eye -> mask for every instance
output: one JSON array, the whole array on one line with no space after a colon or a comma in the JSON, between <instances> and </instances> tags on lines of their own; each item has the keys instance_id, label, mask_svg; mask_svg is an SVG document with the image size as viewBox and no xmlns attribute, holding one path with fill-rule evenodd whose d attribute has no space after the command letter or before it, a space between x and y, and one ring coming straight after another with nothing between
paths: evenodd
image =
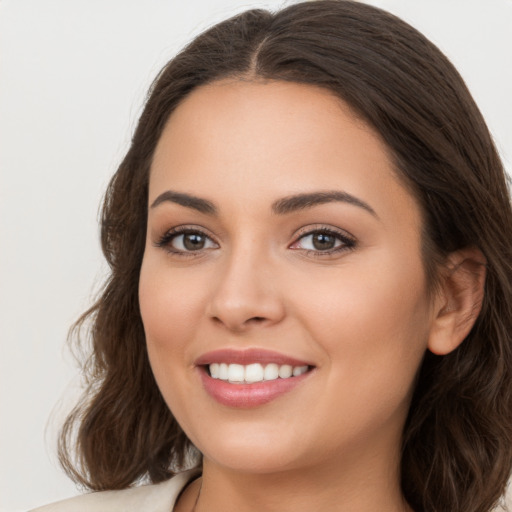
<instances>
[{"instance_id":1,"label":"eye","mask_svg":"<svg viewBox=\"0 0 512 512\"><path fill-rule=\"evenodd\" d=\"M205 235L201 233L193 232L189 232L174 236L171 241L171 246L176 249L180 251L195 251L213 247L216 245Z\"/></svg>"},{"instance_id":2,"label":"eye","mask_svg":"<svg viewBox=\"0 0 512 512\"><path fill-rule=\"evenodd\" d=\"M306 235L300 239L302 248L309 250L316 250L321 251L330 250L341 245L341 241L333 235L329 233L321 232L317 232L317 233Z\"/></svg>"},{"instance_id":3,"label":"eye","mask_svg":"<svg viewBox=\"0 0 512 512\"><path fill-rule=\"evenodd\" d=\"M320 254L330 254L345 250L352 249L355 245L355 240L347 235L330 229L322 228L324 229L319 229L311 230L299 237L290 247L292 249L301 249L310 252Z\"/></svg>"},{"instance_id":4,"label":"eye","mask_svg":"<svg viewBox=\"0 0 512 512\"><path fill-rule=\"evenodd\" d=\"M218 246L210 237L201 231L188 228L176 228L165 233L160 240L157 241L156 246L165 248L172 253L187 253L196 252L209 249L217 248Z\"/></svg>"}]
</instances>

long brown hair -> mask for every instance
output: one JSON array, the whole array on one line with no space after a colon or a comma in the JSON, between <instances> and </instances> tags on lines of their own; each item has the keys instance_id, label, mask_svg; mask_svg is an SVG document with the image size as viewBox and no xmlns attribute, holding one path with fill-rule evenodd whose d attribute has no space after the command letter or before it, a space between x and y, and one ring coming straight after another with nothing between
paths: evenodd
<instances>
[{"instance_id":1,"label":"long brown hair","mask_svg":"<svg viewBox=\"0 0 512 512\"><path fill-rule=\"evenodd\" d=\"M381 135L390 150L398 173L418 200L424 214L424 260L431 283L435 280L436 259L463 247L477 246L486 257L488 269L483 308L471 333L458 349L444 357L426 353L404 431L401 463L402 493L415 511L489 512L503 493L512 465L512 212L503 167L485 123L459 74L442 53L420 33L389 13L356 1L322 0L293 5L274 14L261 10L251 10L220 23L202 34L166 65L152 86L128 152L108 187L102 212L101 231L102 248L111 270L99 299L75 326L90 322L91 355L84 367L88 385L83 399L64 424L59 449L62 465L74 479L92 489L121 489L143 479L159 483L186 465L193 448L160 395L149 364L138 302L138 282L145 241L148 183L152 156L164 126L174 109L195 87L228 77L259 78L313 84L334 92Z\"/></svg>"}]
</instances>

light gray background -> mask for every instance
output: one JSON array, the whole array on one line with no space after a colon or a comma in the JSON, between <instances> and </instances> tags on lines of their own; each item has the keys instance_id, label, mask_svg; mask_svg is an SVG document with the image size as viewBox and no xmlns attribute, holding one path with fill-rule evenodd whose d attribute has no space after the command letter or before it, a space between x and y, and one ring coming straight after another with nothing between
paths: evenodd
<instances>
[{"instance_id":1,"label":"light gray background","mask_svg":"<svg viewBox=\"0 0 512 512\"><path fill-rule=\"evenodd\" d=\"M279 7L283 2L244 2L233 0L13 0L0 0L0 412L0 512L19 511L78 493L59 469L54 454L57 427L76 396L79 380L72 358L64 347L68 326L88 306L105 270L98 245L97 212L103 190L126 148L148 85L161 66L186 42L212 23L252 6ZM374 4L398 14L425 33L447 53L464 76L490 126L510 173L512 161L512 0L372 0Z\"/></svg>"}]
</instances>

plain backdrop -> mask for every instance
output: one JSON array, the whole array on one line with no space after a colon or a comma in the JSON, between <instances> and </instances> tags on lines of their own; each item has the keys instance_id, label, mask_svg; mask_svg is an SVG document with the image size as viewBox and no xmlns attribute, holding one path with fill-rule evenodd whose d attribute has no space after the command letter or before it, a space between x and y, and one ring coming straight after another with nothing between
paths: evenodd
<instances>
[{"instance_id":1,"label":"plain backdrop","mask_svg":"<svg viewBox=\"0 0 512 512\"><path fill-rule=\"evenodd\" d=\"M74 360L64 346L69 325L89 305L105 271L98 243L97 213L103 190L124 153L143 102L145 91L158 70L179 48L206 27L248 7L265 6L276 9L282 2L249 2L225 0L0 0L0 402L0 511L16 512L78 493L77 489L63 474L56 463L55 446L57 427L76 397L80 382ZM464 77L489 124L510 173L512 162L512 0L376 0L369 2L398 14L425 33L450 57Z\"/></svg>"}]
</instances>

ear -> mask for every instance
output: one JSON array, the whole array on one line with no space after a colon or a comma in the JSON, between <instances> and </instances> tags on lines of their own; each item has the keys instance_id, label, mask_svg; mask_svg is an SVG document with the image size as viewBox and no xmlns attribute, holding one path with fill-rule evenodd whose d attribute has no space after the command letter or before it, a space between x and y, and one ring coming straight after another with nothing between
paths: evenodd
<instances>
[{"instance_id":1,"label":"ear","mask_svg":"<svg viewBox=\"0 0 512 512\"><path fill-rule=\"evenodd\" d=\"M450 254L441 274L438 294L435 303L431 328L427 345L430 351L438 355L445 355L457 348L467 336L472 328L481 310L483 299L486 274L486 260L482 253L479 249L472 247L460 250Z\"/></svg>"}]
</instances>

